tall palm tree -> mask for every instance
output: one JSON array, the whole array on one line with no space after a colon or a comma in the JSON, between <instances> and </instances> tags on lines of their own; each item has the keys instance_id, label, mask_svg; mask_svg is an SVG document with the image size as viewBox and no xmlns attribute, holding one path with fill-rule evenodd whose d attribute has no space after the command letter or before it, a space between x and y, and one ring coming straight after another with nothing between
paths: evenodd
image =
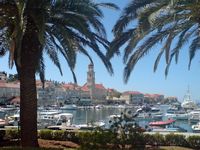
<instances>
[{"instance_id":1,"label":"tall palm tree","mask_svg":"<svg viewBox=\"0 0 200 150\"><path fill-rule=\"evenodd\" d=\"M200 10L199 12L200 5L200 1L196 0L132 0L124 9L120 17L114 26L113 30L115 37L111 44L110 50L107 55L110 59L116 52L116 54L120 53L119 48L125 44L124 55L123 60L126 65L124 71L124 81L127 82L129 78L131 73L138 61L150 51L158 42L161 42L163 46L160 51L155 61L154 67L154 71L156 71L158 65L162 55L165 55L166 63L165 75L167 76L170 64L173 58L178 62L179 53L185 43L189 40L190 44L189 51L189 68L194 57L195 53L200 47L200 30L199 26L200 20ZM178 40L177 41L174 46L174 39Z\"/></svg>"},{"instance_id":2,"label":"tall palm tree","mask_svg":"<svg viewBox=\"0 0 200 150\"><path fill-rule=\"evenodd\" d=\"M44 80L44 71L45 73L44 58L43 56L45 52L62 73L58 57L58 54L62 54L71 70L76 83L76 78L74 73L74 69L76 61L76 56L78 52L82 53L87 56L92 63L92 59L86 49L88 47L90 48L100 57L108 71L112 74L113 72L112 67L110 63L99 48L99 44L103 45L105 49L108 49L109 42L106 39L106 33L101 21L103 14L100 8L102 6L117 9L116 5L109 3L96 3L92 0L13 0L0 0L0 54L3 55L9 50L9 66L16 66L20 81L20 97L21 101L20 106L21 140L21 145L24 147L34 147L38 146L37 137L37 101L36 92L35 73L38 72L43 82Z\"/></svg>"}]
</instances>

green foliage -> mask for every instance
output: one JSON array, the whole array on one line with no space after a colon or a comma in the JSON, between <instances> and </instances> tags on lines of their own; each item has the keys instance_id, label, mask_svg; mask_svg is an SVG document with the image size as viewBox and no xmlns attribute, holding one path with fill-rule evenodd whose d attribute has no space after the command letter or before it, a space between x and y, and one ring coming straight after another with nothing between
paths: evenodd
<instances>
[{"instance_id":1,"label":"green foliage","mask_svg":"<svg viewBox=\"0 0 200 150\"><path fill-rule=\"evenodd\" d=\"M154 71L156 71L159 63L163 55L165 56L166 66L165 71L165 75L168 75L170 65L173 59L178 62L179 53L183 48L185 44L189 44L188 50L189 58L188 69L191 65L191 62L200 46L199 25L200 21L199 12L200 1L196 0L185 1L177 0L163 0L159 1L151 0L132 0L124 9L121 15L114 26L113 30L115 37L111 44L110 49L107 54L110 59L115 53L118 55L122 46L124 55L123 60L125 64L124 73L124 81L127 82L129 78L131 73L134 69L136 64L145 56L152 50L153 51L155 46L159 43L163 44L155 60L154 67Z\"/></svg>"},{"instance_id":2,"label":"green foliage","mask_svg":"<svg viewBox=\"0 0 200 150\"><path fill-rule=\"evenodd\" d=\"M188 142L190 147L196 149L200 149L200 136L189 136L187 139Z\"/></svg>"},{"instance_id":3,"label":"green foliage","mask_svg":"<svg viewBox=\"0 0 200 150\"><path fill-rule=\"evenodd\" d=\"M172 133L170 134L165 135L165 140L167 145L176 146L187 146L188 144L185 136L183 135L181 135Z\"/></svg>"},{"instance_id":4,"label":"green foliage","mask_svg":"<svg viewBox=\"0 0 200 150\"><path fill-rule=\"evenodd\" d=\"M53 138L53 134L52 130L44 129L45 130L40 130L38 134L39 134L39 138L44 139L52 140Z\"/></svg>"},{"instance_id":5,"label":"green foliage","mask_svg":"<svg viewBox=\"0 0 200 150\"><path fill-rule=\"evenodd\" d=\"M144 141L148 141L146 140L151 138L150 143L153 145L160 146L161 145L165 145L165 139L163 135L158 133L154 134L153 134L148 137L147 135L147 139Z\"/></svg>"},{"instance_id":6,"label":"green foliage","mask_svg":"<svg viewBox=\"0 0 200 150\"><path fill-rule=\"evenodd\" d=\"M55 140L60 140L61 141L65 140L65 132L61 130L54 130L56 131L51 131L51 135L53 135L53 137L51 137Z\"/></svg>"},{"instance_id":7,"label":"green foliage","mask_svg":"<svg viewBox=\"0 0 200 150\"><path fill-rule=\"evenodd\" d=\"M79 139L77 135L78 133L68 131L60 130L51 130L43 129L44 130L40 130L38 133L38 137L42 139L53 140L66 141L70 141L74 142L79 143Z\"/></svg>"},{"instance_id":8,"label":"green foliage","mask_svg":"<svg viewBox=\"0 0 200 150\"><path fill-rule=\"evenodd\" d=\"M154 140L154 135L152 134L144 134L145 143L148 145L155 145L156 143L155 138Z\"/></svg>"},{"instance_id":9,"label":"green foliage","mask_svg":"<svg viewBox=\"0 0 200 150\"><path fill-rule=\"evenodd\" d=\"M19 131L16 129L9 129L7 130L6 131L5 138L8 139L19 139L20 137L20 131Z\"/></svg>"}]
</instances>

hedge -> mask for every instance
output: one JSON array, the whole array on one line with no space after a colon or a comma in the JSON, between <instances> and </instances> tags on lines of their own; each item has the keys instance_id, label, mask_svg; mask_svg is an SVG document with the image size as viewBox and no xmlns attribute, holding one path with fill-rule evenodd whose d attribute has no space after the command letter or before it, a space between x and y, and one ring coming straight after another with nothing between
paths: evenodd
<instances>
[{"instance_id":1,"label":"hedge","mask_svg":"<svg viewBox=\"0 0 200 150\"><path fill-rule=\"evenodd\" d=\"M113 148L111 149L130 148L141 147L146 145L159 146L165 145L172 146L178 146L189 147L195 149L200 149L200 136L190 136L186 138L184 135L172 133L164 136L164 135L156 133L157 134L148 134L138 133L124 134L120 135L110 131L102 131L104 130L99 131L79 132L74 132L59 130L40 130L38 133L38 138L50 140L69 141L71 141L80 144L81 148L84 149L102 149ZM0 140L7 139L18 139L19 135L18 130L11 129L9 130L0 130Z\"/></svg>"}]
</instances>

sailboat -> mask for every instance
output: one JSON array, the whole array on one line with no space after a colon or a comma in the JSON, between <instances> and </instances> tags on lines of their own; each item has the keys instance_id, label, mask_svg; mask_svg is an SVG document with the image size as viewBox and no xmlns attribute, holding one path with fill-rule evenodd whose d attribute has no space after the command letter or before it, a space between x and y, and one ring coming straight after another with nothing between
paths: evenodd
<instances>
[{"instance_id":1,"label":"sailboat","mask_svg":"<svg viewBox=\"0 0 200 150\"><path fill-rule=\"evenodd\" d=\"M181 105L182 108L187 109L192 109L196 108L197 105L196 105L194 101L191 100L191 97L189 87L188 88L187 93L185 95L183 101Z\"/></svg>"}]
</instances>

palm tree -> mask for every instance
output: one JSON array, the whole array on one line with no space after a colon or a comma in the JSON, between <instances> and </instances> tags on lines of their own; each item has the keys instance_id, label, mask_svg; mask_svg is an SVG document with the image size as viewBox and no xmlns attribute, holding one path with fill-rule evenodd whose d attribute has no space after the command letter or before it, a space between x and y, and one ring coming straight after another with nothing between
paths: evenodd
<instances>
[{"instance_id":1,"label":"palm tree","mask_svg":"<svg viewBox=\"0 0 200 150\"><path fill-rule=\"evenodd\" d=\"M138 61L150 51L158 42L161 42L163 46L160 51L155 61L154 68L155 72L162 56L165 55L166 63L165 75L167 76L170 64L173 58L178 62L179 53L183 46L188 40L190 41L189 54L189 63L188 67L190 68L191 62L194 57L195 53L200 47L200 30L199 26L200 20L200 10L199 12L200 5L200 1L196 0L132 0L124 9L120 17L114 26L113 30L115 37L111 44L110 49L107 55L110 59L116 52L116 54L120 53L119 48L125 44L124 55L123 60L126 65L124 71L124 81L127 82L129 78L131 73ZM178 41L173 45L174 39Z\"/></svg>"},{"instance_id":2,"label":"palm tree","mask_svg":"<svg viewBox=\"0 0 200 150\"><path fill-rule=\"evenodd\" d=\"M91 0L25 0L0 0L0 54L3 55L9 50L9 66L12 67L15 63L20 81L20 97L21 101L20 106L21 140L21 145L24 147L38 147L37 136L37 101L36 92L35 73L38 72L43 82L45 80L44 75L45 69L43 56L45 52L62 73L58 55L61 54L66 60L76 83L76 78L74 73L74 69L76 62L76 56L78 52L82 53L87 56L92 63L92 59L86 49L88 47L90 48L100 57L108 71L112 74L113 72L111 64L100 50L99 44L103 45L107 50L109 43L106 39L106 32L100 20L103 16L100 6L118 9L116 5L109 3L96 3Z\"/></svg>"}]
</instances>

